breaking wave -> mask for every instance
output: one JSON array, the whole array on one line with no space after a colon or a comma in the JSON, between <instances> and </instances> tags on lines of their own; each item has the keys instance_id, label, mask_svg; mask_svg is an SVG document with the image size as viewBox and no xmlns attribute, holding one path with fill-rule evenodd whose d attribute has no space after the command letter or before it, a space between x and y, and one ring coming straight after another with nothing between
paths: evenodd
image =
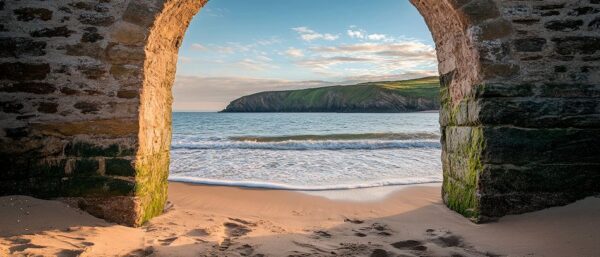
<instances>
[{"instance_id":1,"label":"breaking wave","mask_svg":"<svg viewBox=\"0 0 600 257\"><path fill-rule=\"evenodd\" d=\"M248 142L261 142L265 143L272 142L299 141L313 141L336 140L411 140L426 139L431 140L440 139L439 135L432 133L363 133L361 134L338 134L316 135L302 135L280 136L250 136L230 137L230 140Z\"/></svg>"},{"instance_id":2,"label":"breaking wave","mask_svg":"<svg viewBox=\"0 0 600 257\"><path fill-rule=\"evenodd\" d=\"M287 141L273 142L266 143L264 142L242 141L211 141L188 143L182 143L171 146L173 150L182 149L204 149L246 149L269 150L366 150L389 149L420 148L441 148L440 142L436 140L386 140L388 141L377 140L292 140Z\"/></svg>"}]
</instances>

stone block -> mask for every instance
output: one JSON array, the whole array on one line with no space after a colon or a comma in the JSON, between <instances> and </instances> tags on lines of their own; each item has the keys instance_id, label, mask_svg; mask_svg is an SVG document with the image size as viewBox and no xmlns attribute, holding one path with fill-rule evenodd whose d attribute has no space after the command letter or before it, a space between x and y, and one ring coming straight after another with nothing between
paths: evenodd
<instances>
[{"instance_id":1,"label":"stone block","mask_svg":"<svg viewBox=\"0 0 600 257\"><path fill-rule=\"evenodd\" d=\"M23 83L15 83L9 84L5 86L0 87L0 92L21 93L28 93L37 94L41 95L50 94L56 91L56 86L48 83L36 82L25 82ZM29 76L34 75L35 77L35 74L29 74ZM0 68L2 65L0 63Z\"/></svg>"},{"instance_id":2,"label":"stone block","mask_svg":"<svg viewBox=\"0 0 600 257\"><path fill-rule=\"evenodd\" d=\"M120 156L119 145L115 144L111 144L107 146L84 142L76 141L75 142L71 142L67 144L64 151L66 156L87 157L113 157Z\"/></svg>"},{"instance_id":3,"label":"stone block","mask_svg":"<svg viewBox=\"0 0 600 257\"><path fill-rule=\"evenodd\" d=\"M47 21L51 20L53 16L53 12L50 10L43 8L39 8L28 7L24 8L15 9L14 12L18 21L29 21L36 20Z\"/></svg>"},{"instance_id":4,"label":"stone block","mask_svg":"<svg viewBox=\"0 0 600 257\"><path fill-rule=\"evenodd\" d=\"M82 13L78 18L78 19L82 24L96 26L108 26L112 25L115 21L115 17L112 16L108 14L102 13Z\"/></svg>"},{"instance_id":5,"label":"stone block","mask_svg":"<svg viewBox=\"0 0 600 257\"><path fill-rule=\"evenodd\" d=\"M594 54L600 50L600 37L582 36L568 36L570 37L559 38L555 38L551 40L556 44L556 53L561 55L582 54Z\"/></svg>"},{"instance_id":6,"label":"stone block","mask_svg":"<svg viewBox=\"0 0 600 257\"><path fill-rule=\"evenodd\" d=\"M134 166L131 160L116 158L110 158L112 159L107 159L105 160L106 164L106 168L105 175L118 176L134 177L136 173Z\"/></svg>"},{"instance_id":7,"label":"stone block","mask_svg":"<svg viewBox=\"0 0 600 257\"><path fill-rule=\"evenodd\" d=\"M50 65L46 63L36 63L34 64L30 63L14 62L9 63L0 63L0 79L4 79L20 81L35 80L41 80L45 79L50 72Z\"/></svg>"},{"instance_id":8,"label":"stone block","mask_svg":"<svg viewBox=\"0 0 600 257\"><path fill-rule=\"evenodd\" d=\"M76 32L70 29L66 26L59 26L61 27L46 28L34 31L29 34L33 37L63 37L67 38L71 36L71 35Z\"/></svg>"},{"instance_id":9,"label":"stone block","mask_svg":"<svg viewBox=\"0 0 600 257\"><path fill-rule=\"evenodd\" d=\"M547 42L548 41L544 38L539 38L535 37L537 38L523 38L514 40L514 42L515 50L521 52L538 52L542 51Z\"/></svg>"},{"instance_id":10,"label":"stone block","mask_svg":"<svg viewBox=\"0 0 600 257\"><path fill-rule=\"evenodd\" d=\"M15 57L17 58L25 56L42 56L46 54L45 48L46 50L47 43L42 41L35 41L31 39L27 38L15 37L17 38L0 38L0 57Z\"/></svg>"}]
</instances>

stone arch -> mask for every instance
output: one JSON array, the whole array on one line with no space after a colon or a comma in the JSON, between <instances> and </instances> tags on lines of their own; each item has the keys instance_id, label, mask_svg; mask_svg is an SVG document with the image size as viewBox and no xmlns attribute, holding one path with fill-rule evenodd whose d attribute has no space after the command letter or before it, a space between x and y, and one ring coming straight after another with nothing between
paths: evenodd
<instances>
[{"instance_id":1,"label":"stone arch","mask_svg":"<svg viewBox=\"0 0 600 257\"><path fill-rule=\"evenodd\" d=\"M23 194L46 198L60 198L97 216L128 225L138 225L161 213L166 197L171 127L171 94L178 48L190 20L207 1L203 0L101 1L81 0L68 1L2 0L0 4L0 129L0 195ZM600 191L600 89L600 33L597 14L600 4L597 0L567 1L457 0L410 0L425 18L436 44L441 80L442 109L440 115L442 138L444 181L442 191L444 202L452 209L476 221L483 221L508 214L524 212L567 203Z\"/></svg>"}]
</instances>

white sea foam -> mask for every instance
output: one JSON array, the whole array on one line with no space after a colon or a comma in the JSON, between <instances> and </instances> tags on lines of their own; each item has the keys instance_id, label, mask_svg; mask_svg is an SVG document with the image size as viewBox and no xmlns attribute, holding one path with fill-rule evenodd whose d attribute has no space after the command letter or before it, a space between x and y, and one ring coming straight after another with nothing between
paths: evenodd
<instances>
[{"instance_id":1,"label":"white sea foam","mask_svg":"<svg viewBox=\"0 0 600 257\"><path fill-rule=\"evenodd\" d=\"M272 182L250 181L236 181L212 179L207 179L195 177L191 177L171 175L168 180L175 182L181 182L206 185L221 186L229 186L249 188L259 188L281 190L306 191L317 191L342 190L368 188L387 186L408 185L422 184L437 183L442 181L436 177L406 178L404 179L392 179L384 181L373 181L365 183L355 184L321 185L323 186L293 185Z\"/></svg>"}]
</instances>

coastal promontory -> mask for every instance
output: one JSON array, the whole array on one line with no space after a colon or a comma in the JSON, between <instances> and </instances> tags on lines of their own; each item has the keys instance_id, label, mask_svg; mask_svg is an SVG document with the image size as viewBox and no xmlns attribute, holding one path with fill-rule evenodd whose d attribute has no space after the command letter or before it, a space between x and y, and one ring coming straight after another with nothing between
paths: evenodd
<instances>
[{"instance_id":1,"label":"coastal promontory","mask_svg":"<svg viewBox=\"0 0 600 257\"><path fill-rule=\"evenodd\" d=\"M296 90L262 92L241 97L231 102L222 112L355 112L378 113L413 112L440 109L439 90L439 77L426 77L418 79L398 81L370 82L352 85L322 87Z\"/></svg>"}]
</instances>

